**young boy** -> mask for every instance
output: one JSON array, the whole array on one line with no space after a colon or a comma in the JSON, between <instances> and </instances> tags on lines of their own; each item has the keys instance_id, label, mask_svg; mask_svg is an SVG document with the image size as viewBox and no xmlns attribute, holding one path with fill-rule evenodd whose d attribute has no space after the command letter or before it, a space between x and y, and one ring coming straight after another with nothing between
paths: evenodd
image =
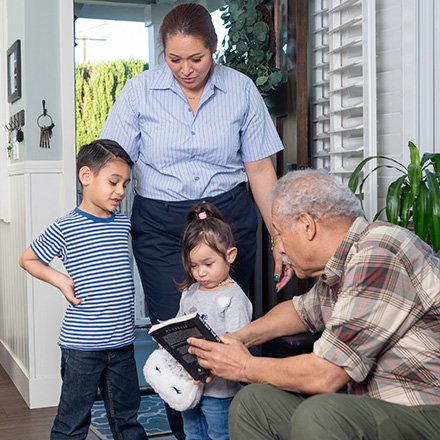
<instances>
[{"instance_id":1,"label":"young boy","mask_svg":"<svg viewBox=\"0 0 440 440\"><path fill-rule=\"evenodd\" d=\"M106 409L114 439L146 440L148 436L137 420L140 396L133 346L134 336L134 288L129 261L128 240L131 225L129 219L115 210L125 196L133 162L119 144L110 140L98 140L82 147L79 152L77 160L78 176L83 189L83 199L80 206L48 227L45 232L27 248L20 259L20 265L32 275L57 287L70 303L65 315L58 341L62 351L61 374L63 382L59 406L51 433L51 440L86 438L91 419L91 409L99 387ZM48 265L56 257L60 257L69 275L65 275Z\"/></svg>"}]
</instances>

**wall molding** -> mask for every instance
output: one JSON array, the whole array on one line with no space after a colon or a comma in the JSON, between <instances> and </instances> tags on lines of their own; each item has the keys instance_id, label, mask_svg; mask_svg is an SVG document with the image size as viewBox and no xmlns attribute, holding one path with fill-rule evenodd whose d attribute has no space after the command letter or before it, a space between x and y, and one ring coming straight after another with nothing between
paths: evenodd
<instances>
[{"instance_id":1,"label":"wall molding","mask_svg":"<svg viewBox=\"0 0 440 440\"><path fill-rule=\"evenodd\" d=\"M62 161L27 161L13 164L8 167L8 176L13 176L29 174L57 174L64 173L64 165Z\"/></svg>"}]
</instances>

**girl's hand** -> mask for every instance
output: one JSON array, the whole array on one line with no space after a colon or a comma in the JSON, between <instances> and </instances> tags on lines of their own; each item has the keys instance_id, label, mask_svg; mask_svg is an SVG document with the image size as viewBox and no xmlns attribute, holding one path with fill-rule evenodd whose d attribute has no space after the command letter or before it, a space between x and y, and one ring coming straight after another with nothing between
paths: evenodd
<instances>
[{"instance_id":1,"label":"girl's hand","mask_svg":"<svg viewBox=\"0 0 440 440\"><path fill-rule=\"evenodd\" d=\"M204 380L205 383L209 383L213 380L215 376L213 375L208 375ZM201 384L202 380L194 380L190 374L188 374L188 379L193 381L195 385Z\"/></svg>"}]
</instances>

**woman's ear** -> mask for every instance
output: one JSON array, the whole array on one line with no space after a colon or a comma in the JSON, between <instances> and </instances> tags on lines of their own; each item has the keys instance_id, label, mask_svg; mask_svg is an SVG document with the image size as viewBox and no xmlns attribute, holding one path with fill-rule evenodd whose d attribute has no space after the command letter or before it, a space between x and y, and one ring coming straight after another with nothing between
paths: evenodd
<instances>
[{"instance_id":1,"label":"woman's ear","mask_svg":"<svg viewBox=\"0 0 440 440\"><path fill-rule=\"evenodd\" d=\"M89 185L92 177L93 172L92 171L88 166L84 166L79 170L78 175L78 177L80 182L83 187Z\"/></svg>"},{"instance_id":2,"label":"woman's ear","mask_svg":"<svg viewBox=\"0 0 440 440\"><path fill-rule=\"evenodd\" d=\"M230 264L231 264L235 261L237 254L238 251L236 247L231 247L233 248L228 249L226 253L226 261Z\"/></svg>"}]
</instances>

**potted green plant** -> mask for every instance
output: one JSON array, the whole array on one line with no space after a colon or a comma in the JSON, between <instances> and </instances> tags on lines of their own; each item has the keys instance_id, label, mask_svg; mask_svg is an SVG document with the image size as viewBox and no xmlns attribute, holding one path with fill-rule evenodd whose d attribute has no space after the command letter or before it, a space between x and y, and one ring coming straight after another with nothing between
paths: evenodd
<instances>
[{"instance_id":1,"label":"potted green plant","mask_svg":"<svg viewBox=\"0 0 440 440\"><path fill-rule=\"evenodd\" d=\"M270 14L265 6L260 4L263 0L225 0L225 6L220 9L224 12L221 17L228 32L223 44L227 41L227 46L221 59L220 63L233 68L247 75L253 80L263 97L264 97L280 83L282 78L281 72L274 66L274 53L275 49L271 47L271 34L270 30L271 20Z\"/></svg>"},{"instance_id":2,"label":"potted green plant","mask_svg":"<svg viewBox=\"0 0 440 440\"><path fill-rule=\"evenodd\" d=\"M361 203L363 198L363 186L370 175L383 167L394 168L402 175L388 186L386 199L386 206L376 213L374 220L385 210L387 220L392 223L407 227L412 219L415 234L432 246L436 253L440 248L440 153L424 153L421 160L419 149L410 140L408 144L410 151L410 163L407 167L392 158L380 155L367 157L357 166L350 178L348 186L354 193L359 192ZM374 159L380 159L383 161L360 180L360 175L366 163Z\"/></svg>"}]
</instances>

